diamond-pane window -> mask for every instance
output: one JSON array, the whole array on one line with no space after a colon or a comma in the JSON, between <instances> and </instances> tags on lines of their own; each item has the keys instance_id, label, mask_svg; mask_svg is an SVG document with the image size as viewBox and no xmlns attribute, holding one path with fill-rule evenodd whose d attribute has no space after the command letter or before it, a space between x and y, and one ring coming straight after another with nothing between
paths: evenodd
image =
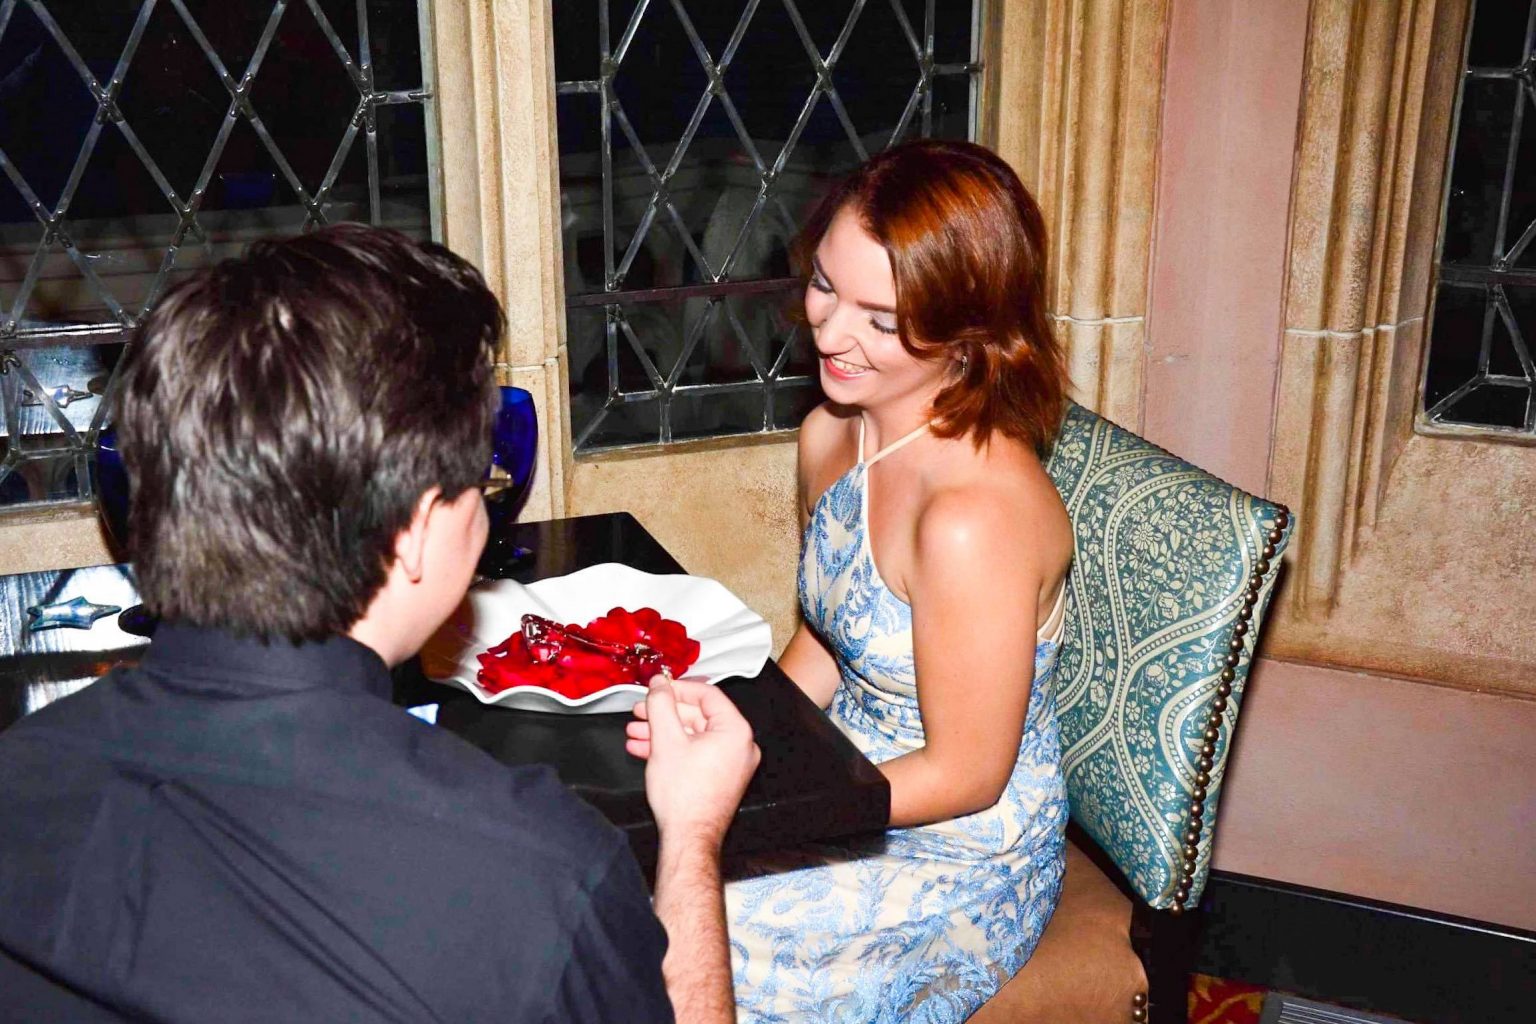
<instances>
[{"instance_id":1,"label":"diamond-pane window","mask_svg":"<svg viewBox=\"0 0 1536 1024\"><path fill-rule=\"evenodd\" d=\"M1536 337L1536 81L1536 0L1497 2L1478 2L1471 25L1453 143L1431 333L1423 387L1424 418L1434 427L1476 428L1489 435L1536 436L1536 372L1531 343Z\"/></svg>"},{"instance_id":2,"label":"diamond-pane window","mask_svg":"<svg viewBox=\"0 0 1536 1024\"><path fill-rule=\"evenodd\" d=\"M576 451L792 428L820 397L808 334L796 315L802 283L792 275L788 248L803 219L829 186L872 154L914 137L972 138L977 120L979 0L562 0L554 9L562 222L573 440Z\"/></svg>"},{"instance_id":3,"label":"diamond-pane window","mask_svg":"<svg viewBox=\"0 0 1536 1024\"><path fill-rule=\"evenodd\" d=\"M424 85L419 0L0 0L0 506L89 499L95 435L110 417L113 372L124 336L171 283L197 268L238 252L251 240L344 220L388 225L422 238L433 232L432 176L428 166L429 99Z\"/></svg>"}]
</instances>

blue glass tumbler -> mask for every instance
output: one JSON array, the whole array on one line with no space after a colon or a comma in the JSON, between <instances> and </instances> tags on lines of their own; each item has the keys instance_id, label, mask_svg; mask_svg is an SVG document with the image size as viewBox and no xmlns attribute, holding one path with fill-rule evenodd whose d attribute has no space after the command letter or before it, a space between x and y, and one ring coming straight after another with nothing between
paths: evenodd
<instances>
[{"instance_id":1,"label":"blue glass tumbler","mask_svg":"<svg viewBox=\"0 0 1536 1024\"><path fill-rule=\"evenodd\" d=\"M485 499L491 523L491 535L478 568L480 576L497 578L509 575L532 555L530 550L514 543L510 535L512 524L525 499L533 475L538 447L538 425L532 394L523 388L504 386L499 388L499 404L492 428L492 463L508 474L508 486Z\"/></svg>"},{"instance_id":2,"label":"blue glass tumbler","mask_svg":"<svg viewBox=\"0 0 1536 1024\"><path fill-rule=\"evenodd\" d=\"M126 560L128 548L129 481L118 446L114 427L108 426L98 432L95 485L99 510L115 555L121 560Z\"/></svg>"}]
</instances>

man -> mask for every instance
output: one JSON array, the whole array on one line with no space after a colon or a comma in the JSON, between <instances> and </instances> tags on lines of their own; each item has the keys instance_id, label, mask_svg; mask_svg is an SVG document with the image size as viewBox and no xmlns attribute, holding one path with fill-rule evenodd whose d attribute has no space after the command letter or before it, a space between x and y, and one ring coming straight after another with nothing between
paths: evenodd
<instances>
[{"instance_id":1,"label":"man","mask_svg":"<svg viewBox=\"0 0 1536 1024\"><path fill-rule=\"evenodd\" d=\"M713 688L660 682L647 698L646 781L662 838L653 908L624 838L541 767L512 769L390 704L390 667L412 655L462 598L488 533L480 492L495 396L490 362L503 325L500 309L475 269L443 248L386 231L341 225L282 242L264 242L174 288L148 317L126 353L117 426L132 485L133 548L143 599L163 624L139 668L118 671L0 733L0 1021L655 1021L729 1020L733 1013L718 875L719 844L759 755L746 722Z\"/></svg>"}]
</instances>

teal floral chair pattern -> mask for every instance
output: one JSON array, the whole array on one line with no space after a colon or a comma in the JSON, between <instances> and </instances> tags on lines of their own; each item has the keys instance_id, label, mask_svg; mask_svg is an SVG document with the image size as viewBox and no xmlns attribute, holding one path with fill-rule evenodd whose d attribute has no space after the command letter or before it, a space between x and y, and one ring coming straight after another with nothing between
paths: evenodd
<instances>
[{"instance_id":1,"label":"teal floral chair pattern","mask_svg":"<svg viewBox=\"0 0 1536 1024\"><path fill-rule=\"evenodd\" d=\"M1055 682L1068 796L1075 828L1090 838L1133 897L1133 942L1147 967L1153 1004L1158 999L1157 956L1144 947L1157 931L1184 936L1161 944L1188 946L1189 931L1176 918L1197 905L1207 876L1221 780L1260 626L1293 525L1288 509L1243 492L1080 406L1071 405L1046 466L1065 503L1075 532L1075 560L1068 578L1065 633ZM1183 976L1163 990L1161 1019L1182 1019ZM1134 1019L1147 1020L1145 1002Z\"/></svg>"}]
</instances>

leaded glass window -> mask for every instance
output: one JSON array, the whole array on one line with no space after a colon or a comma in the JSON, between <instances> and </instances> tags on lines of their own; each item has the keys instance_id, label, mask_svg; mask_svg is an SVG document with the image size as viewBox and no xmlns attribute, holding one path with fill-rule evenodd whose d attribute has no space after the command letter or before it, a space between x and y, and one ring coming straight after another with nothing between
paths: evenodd
<instances>
[{"instance_id":1,"label":"leaded glass window","mask_svg":"<svg viewBox=\"0 0 1536 1024\"><path fill-rule=\"evenodd\" d=\"M1424 417L1435 427L1480 428L1491 435L1536 436L1536 373L1531 344L1536 337L1536 91L1532 91L1536 70L1536 3L1531 0L1479 0L1473 13L1455 126L1423 400Z\"/></svg>"},{"instance_id":2,"label":"leaded glass window","mask_svg":"<svg viewBox=\"0 0 1536 1024\"><path fill-rule=\"evenodd\" d=\"M808 333L796 318L801 283L792 276L788 249L801 221L829 185L873 153L912 136L973 138L976 121L980 0L560 0L554 6L561 205L573 441L577 451L794 427L819 396Z\"/></svg>"},{"instance_id":3,"label":"leaded glass window","mask_svg":"<svg viewBox=\"0 0 1536 1024\"><path fill-rule=\"evenodd\" d=\"M124 336L173 280L239 250L250 240L344 219L385 224L424 238L433 230L429 142L435 135L423 72L422 14L413 0L0 0L0 507L90 499L90 462L98 430L109 417L113 374Z\"/></svg>"}]
</instances>

